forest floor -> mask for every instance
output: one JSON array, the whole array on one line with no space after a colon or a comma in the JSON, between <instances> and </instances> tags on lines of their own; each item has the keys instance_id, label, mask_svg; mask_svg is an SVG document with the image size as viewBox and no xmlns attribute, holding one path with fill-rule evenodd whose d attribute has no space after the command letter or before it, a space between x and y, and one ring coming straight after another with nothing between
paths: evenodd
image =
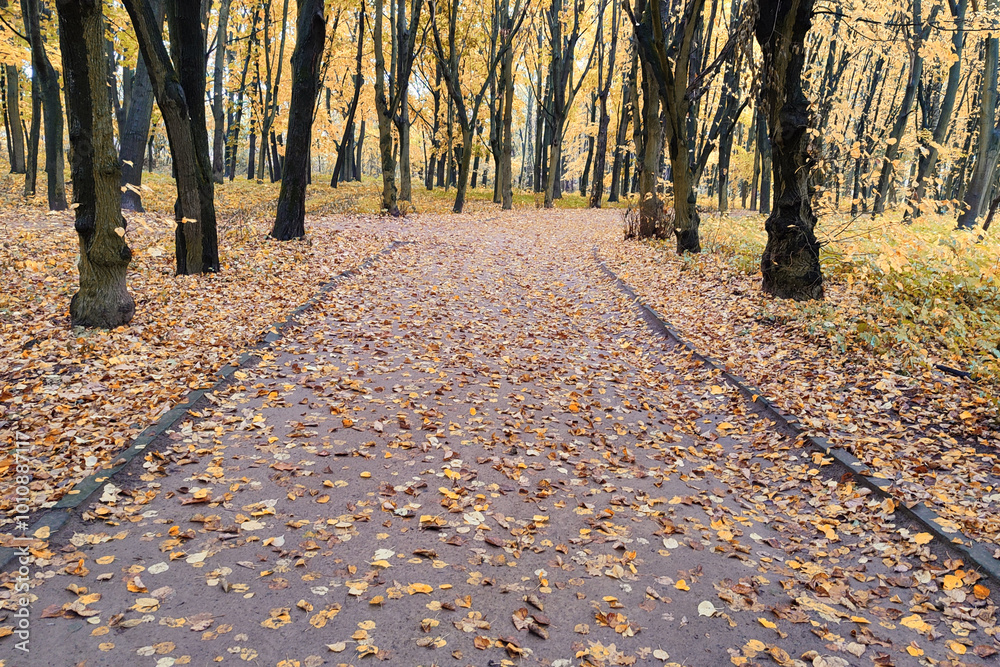
<instances>
[{"instance_id":1,"label":"forest floor","mask_svg":"<svg viewBox=\"0 0 1000 667\"><path fill-rule=\"evenodd\" d=\"M827 305L774 304L764 301L736 251L680 260L658 244L623 243L620 211L489 211L486 203L467 216L423 214L394 222L365 215L310 217L308 242L265 243L259 219L234 217L223 228L224 272L211 278L173 278L159 214L129 218L138 320L127 329L104 333L71 331L64 313L73 285L70 215L40 216L28 225L10 221L0 261L18 272L3 298L2 440L32 442L34 501L50 503L84 474L109 464L122 444L189 389L210 384L214 373L330 278L397 240L410 241L328 291L285 335L136 458L63 531L35 535L30 660L15 654L9 578L0 621L0 664L170 665L244 661L289 667L385 661L389 665L720 665L997 664L998 638L996 588L821 457L810 455L719 376L657 336L593 259L597 253L703 351L753 381L777 404L893 480L899 502L927 501L957 534L984 539L997 535L999 478L993 384L950 377L849 341L842 346L824 324L857 309L844 279L831 280ZM926 358L950 361L948 349L930 346ZM727 229L705 234L710 248Z\"/></svg>"}]
</instances>

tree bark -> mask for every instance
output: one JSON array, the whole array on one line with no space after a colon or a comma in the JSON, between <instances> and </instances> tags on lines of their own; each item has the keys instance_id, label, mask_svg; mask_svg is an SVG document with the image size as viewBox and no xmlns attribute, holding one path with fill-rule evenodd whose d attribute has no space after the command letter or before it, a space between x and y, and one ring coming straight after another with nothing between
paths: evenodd
<instances>
[{"instance_id":1,"label":"tree bark","mask_svg":"<svg viewBox=\"0 0 1000 667\"><path fill-rule=\"evenodd\" d=\"M26 162L25 183L23 193L25 197L33 197L36 191L38 147L40 138L41 118L41 101L37 73L33 73L32 80L32 113L28 141Z\"/></svg>"},{"instance_id":2,"label":"tree bark","mask_svg":"<svg viewBox=\"0 0 1000 667\"><path fill-rule=\"evenodd\" d=\"M141 180L150 128L153 106L155 101L152 86L144 60L140 57L137 62L133 78L131 98L126 114L124 130L120 138L120 156L122 164L122 210L144 211L141 196ZM164 0L151 0L150 4L158 25L162 27L164 16Z\"/></svg>"},{"instance_id":3,"label":"tree bark","mask_svg":"<svg viewBox=\"0 0 1000 667\"><path fill-rule=\"evenodd\" d=\"M823 295L823 281L819 259L819 244L814 233L816 218L812 210L809 175L813 162L808 149L809 105L802 88L802 71L805 59L805 37L809 30L815 0L761 0L755 31L763 56L764 85L762 90L772 153L774 188L774 210L765 223L768 239L761 261L764 291L773 296L798 300L821 299Z\"/></svg>"},{"instance_id":4,"label":"tree bark","mask_svg":"<svg viewBox=\"0 0 1000 667\"><path fill-rule=\"evenodd\" d=\"M177 182L175 249L178 274L189 274L219 271L219 263L211 162L209 158L204 99L206 83L205 37L202 28L200 7L195 3L186 3L181 0L168 0L167 11L174 61L168 54L148 0L123 0L135 30L140 50L148 71L158 105L166 125Z\"/></svg>"},{"instance_id":5,"label":"tree bark","mask_svg":"<svg viewBox=\"0 0 1000 667\"><path fill-rule=\"evenodd\" d=\"M608 56L607 75L603 75L603 11L600 17L598 26L599 52L598 73L599 77L598 96L600 113L596 144L596 152L593 173L593 182L589 204L590 208L601 208L604 189L604 179L607 150L608 127L610 121L607 104L608 96L614 79L618 32L620 21L619 7L620 0L611 0L613 4L612 9L612 28L611 41L607 51ZM617 175L613 168L612 173L612 188L616 189L614 181ZM615 163L620 170L620 163L617 153L617 145ZM603 76L603 81L599 78Z\"/></svg>"},{"instance_id":6,"label":"tree bark","mask_svg":"<svg viewBox=\"0 0 1000 667\"><path fill-rule=\"evenodd\" d=\"M48 205L51 210L64 210L68 207L66 199L64 179L63 130L63 115L58 74L54 70L45 51L44 41L41 33L39 0L21 0L26 32L30 42L33 71L37 74L38 88L42 103L42 114L44 123Z\"/></svg>"},{"instance_id":7,"label":"tree bark","mask_svg":"<svg viewBox=\"0 0 1000 667\"><path fill-rule=\"evenodd\" d=\"M986 39L986 58L983 73L983 80L979 103L980 110L978 140L976 147L976 157L972 175L969 181L964 198L965 209L958 218L957 225L959 229L970 229L975 226L977 220L985 211L989 202L989 193L994 180L993 176L1000 158L1000 127L995 125L996 117L998 74L998 63L1000 63L1000 46L996 32L991 32ZM989 10L996 10L998 0L990 0L987 4Z\"/></svg>"},{"instance_id":8,"label":"tree bark","mask_svg":"<svg viewBox=\"0 0 1000 667\"><path fill-rule=\"evenodd\" d=\"M303 237L305 233L304 224L306 192L314 106L319 87L319 70L325 41L326 25L323 0L298 0L299 13L296 36L296 43L291 60L293 82L290 102L286 156L278 202L276 219L270 237L283 241Z\"/></svg>"},{"instance_id":9,"label":"tree bark","mask_svg":"<svg viewBox=\"0 0 1000 667\"><path fill-rule=\"evenodd\" d=\"M499 163L500 169L495 175L500 193L502 210L512 210L512 166L511 162L513 153L512 138L512 120L514 92L513 63L513 48L507 51L502 60L501 74L503 82L503 112L501 138L501 153Z\"/></svg>"},{"instance_id":10,"label":"tree bark","mask_svg":"<svg viewBox=\"0 0 1000 667\"><path fill-rule=\"evenodd\" d=\"M218 21L214 61L214 74L212 107L214 120L213 147L213 178L216 183L222 183L224 179L225 165L225 114L223 77L224 79L230 0L220 0L218 12L219 16Z\"/></svg>"},{"instance_id":11,"label":"tree bark","mask_svg":"<svg viewBox=\"0 0 1000 667\"><path fill-rule=\"evenodd\" d=\"M10 169L11 173L20 174L26 171L24 134L22 130L19 102L20 98L19 73L18 68L12 65L5 65L6 83L7 112L10 126L8 136L10 143L11 154Z\"/></svg>"},{"instance_id":12,"label":"tree bark","mask_svg":"<svg viewBox=\"0 0 1000 667\"><path fill-rule=\"evenodd\" d=\"M75 326L114 328L128 324L135 313L135 303L126 286L126 271L132 256L124 237L126 224L120 213L120 173L113 139L112 112L107 93L107 61L104 48L104 25L101 0L57 0L60 28L60 39L70 132L71 164L75 209L75 224L80 246L80 288L72 298L70 308L71 322Z\"/></svg>"},{"instance_id":13,"label":"tree bark","mask_svg":"<svg viewBox=\"0 0 1000 667\"><path fill-rule=\"evenodd\" d=\"M627 79L623 82L621 104L618 127L616 133L616 141L611 180L611 189L609 193L609 203L618 202L623 189L627 189L621 186L626 178L628 169L625 165L627 138L629 119L634 112L630 104L636 84L638 61L637 52L633 49L631 65ZM622 176L624 170L624 179Z\"/></svg>"},{"instance_id":14,"label":"tree bark","mask_svg":"<svg viewBox=\"0 0 1000 667\"><path fill-rule=\"evenodd\" d=\"M900 152L900 145L911 111L923 70L922 46L940 6L935 6L926 25L922 25L921 0L913 0L913 12L914 34L913 41L910 45L910 62L909 75L901 106L891 129L879 178L872 212L879 215L884 212L886 198L893 181L893 177L896 167L896 160Z\"/></svg>"}]
</instances>

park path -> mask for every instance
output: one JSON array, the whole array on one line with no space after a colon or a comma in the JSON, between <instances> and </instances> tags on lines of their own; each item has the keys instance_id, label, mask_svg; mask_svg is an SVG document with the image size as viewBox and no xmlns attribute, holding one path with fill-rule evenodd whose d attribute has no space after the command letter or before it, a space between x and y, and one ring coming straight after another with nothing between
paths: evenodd
<instances>
[{"instance_id":1,"label":"park path","mask_svg":"<svg viewBox=\"0 0 1000 667\"><path fill-rule=\"evenodd\" d=\"M799 449L725 383L648 331L633 306L603 274L590 254L597 237L619 232L616 213L559 213L515 216L423 218L397 225L398 238L412 241L334 289L252 368L246 369L105 488L101 501L57 535L36 570L29 656L16 653L12 636L0 639L0 658L7 666L245 664L297 667L322 665L535 665L730 664L831 665L997 664L974 655L995 642L995 607L976 597L975 576L946 566L947 555L913 536L917 530L889 522L884 508Z\"/></svg>"}]
</instances>

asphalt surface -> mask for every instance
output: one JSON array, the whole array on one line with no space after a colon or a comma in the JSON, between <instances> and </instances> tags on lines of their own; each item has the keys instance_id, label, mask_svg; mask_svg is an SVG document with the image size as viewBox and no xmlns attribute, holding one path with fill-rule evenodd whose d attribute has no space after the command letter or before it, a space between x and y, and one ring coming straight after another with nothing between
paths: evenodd
<instances>
[{"instance_id":1,"label":"asphalt surface","mask_svg":"<svg viewBox=\"0 0 1000 667\"><path fill-rule=\"evenodd\" d=\"M181 427L167 434L105 488L102 498L50 539L34 569L30 653L15 651L16 636L0 637L0 658L5 666L120 665L477 665L848 665L997 664L994 592L839 474L799 448L720 379L658 338L590 256L594 238L615 231L615 214L591 212L479 222L469 218L421 219L399 226L398 237L414 241L335 289L254 366L196 408ZM0 628L12 620L0 610Z\"/></svg>"}]
</instances>

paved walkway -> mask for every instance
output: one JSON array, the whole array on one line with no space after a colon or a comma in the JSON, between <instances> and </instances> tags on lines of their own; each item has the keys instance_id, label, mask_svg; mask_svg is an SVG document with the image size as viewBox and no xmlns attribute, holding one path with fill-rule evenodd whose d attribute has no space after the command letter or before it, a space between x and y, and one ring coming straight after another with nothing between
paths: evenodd
<instances>
[{"instance_id":1,"label":"paved walkway","mask_svg":"<svg viewBox=\"0 0 1000 667\"><path fill-rule=\"evenodd\" d=\"M9 665L281 665L595 665L827 665L998 664L974 655L995 643L994 597L978 600L975 580L905 526L886 523L884 508L801 452L720 381L652 335L590 257L595 235L619 232L616 213L587 213L409 222L398 233L414 241L335 290L277 348L118 478L86 515L52 538L53 552L38 567L29 659L13 650L14 637L0 638L0 656Z\"/></svg>"}]
</instances>

